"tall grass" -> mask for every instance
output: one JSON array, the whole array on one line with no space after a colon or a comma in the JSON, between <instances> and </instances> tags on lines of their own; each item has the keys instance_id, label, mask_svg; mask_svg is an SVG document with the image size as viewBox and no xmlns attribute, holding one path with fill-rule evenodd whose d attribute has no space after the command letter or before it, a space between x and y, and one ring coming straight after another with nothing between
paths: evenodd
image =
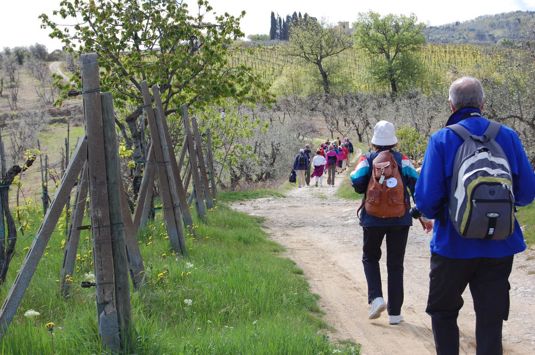
<instances>
[{"instance_id":1,"label":"tall grass","mask_svg":"<svg viewBox=\"0 0 535 355\"><path fill-rule=\"evenodd\" d=\"M310 293L302 273L291 260L280 258L281 247L267 239L260 226L260 220L231 210L224 206L219 206L209 212L207 223L195 222L195 236L189 235L186 239L189 255L186 259L172 254L162 221L149 225L138 238L146 269L146 285L139 291L132 294L132 316L135 328L135 354L323 354L338 353L355 354L359 352L356 345L331 344L324 334L326 326L322 320L315 296ZM15 318L0 345L1 354L91 354L104 352L98 336L94 289L84 289L79 286L86 272L92 272L91 245L88 234L82 234L76 273L73 277L72 296L66 300L60 298L58 276L62 261L62 236L54 235L40 264ZM10 280L1 288L1 297L5 296L24 253L18 252L9 276ZM17 250L21 251L30 244L32 232L19 239ZM42 313L37 318L27 319L23 315L30 308ZM48 331L44 325L48 322L55 322L54 331ZM39 213L35 213L35 225L39 220Z\"/></svg>"}]
</instances>

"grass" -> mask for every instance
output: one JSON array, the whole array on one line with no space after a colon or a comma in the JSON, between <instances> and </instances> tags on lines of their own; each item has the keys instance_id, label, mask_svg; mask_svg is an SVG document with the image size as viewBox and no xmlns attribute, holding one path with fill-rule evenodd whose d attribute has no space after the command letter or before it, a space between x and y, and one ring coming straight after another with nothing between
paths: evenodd
<instances>
[{"instance_id":1,"label":"grass","mask_svg":"<svg viewBox=\"0 0 535 355\"><path fill-rule=\"evenodd\" d=\"M334 353L357 354L359 349L353 344L332 344L324 334L326 326L322 320L316 297L311 293L300 269L291 260L280 258L281 247L267 239L261 228L259 219L233 211L222 204L209 212L207 224L196 222L195 237L189 235L186 239L189 256L185 258L175 256L171 251L162 221L151 223L138 239L145 264L147 283L141 291L132 293L132 317L135 328L135 354L329 354ZM60 297L58 276L63 256L63 237L56 232L49 244L14 320L0 344L1 354L92 354L105 352L99 341L95 304L95 288L86 289L79 287L85 273L92 272L92 245L87 231L82 231L76 272L73 276L72 295L67 301ZM0 293L5 297L33 235L28 229L24 236L20 237L8 281ZM22 315L31 308L41 313L38 317L29 320ZM52 333L44 325L50 321L56 324ZM39 216L37 209L29 215Z\"/></svg>"},{"instance_id":2,"label":"grass","mask_svg":"<svg viewBox=\"0 0 535 355\"><path fill-rule=\"evenodd\" d=\"M519 208L517 215L520 225L523 226L524 236L527 244L531 246L535 245L535 202L527 206Z\"/></svg>"},{"instance_id":3,"label":"grass","mask_svg":"<svg viewBox=\"0 0 535 355\"><path fill-rule=\"evenodd\" d=\"M277 197L281 198L284 197L284 193L274 189L250 189L252 190L236 191L223 191L218 194L218 200L225 202L233 202L238 201L255 199L269 197Z\"/></svg>"}]
</instances>

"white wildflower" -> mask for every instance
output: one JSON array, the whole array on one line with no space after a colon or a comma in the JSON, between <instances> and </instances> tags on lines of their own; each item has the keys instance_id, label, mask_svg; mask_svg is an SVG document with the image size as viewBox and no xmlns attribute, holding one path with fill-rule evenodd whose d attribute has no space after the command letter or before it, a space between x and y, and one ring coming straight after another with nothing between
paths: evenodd
<instances>
[{"instance_id":1,"label":"white wildflower","mask_svg":"<svg viewBox=\"0 0 535 355\"><path fill-rule=\"evenodd\" d=\"M191 299L184 299L183 303L184 301L184 305L185 303L187 306L191 306L193 302Z\"/></svg>"},{"instance_id":2,"label":"white wildflower","mask_svg":"<svg viewBox=\"0 0 535 355\"><path fill-rule=\"evenodd\" d=\"M28 318L34 318L39 316L40 314L40 313L32 309L28 309L24 314L25 317Z\"/></svg>"},{"instance_id":3,"label":"white wildflower","mask_svg":"<svg viewBox=\"0 0 535 355\"><path fill-rule=\"evenodd\" d=\"M92 273L85 273L84 276L84 281L91 282L95 282L96 280L95 275Z\"/></svg>"},{"instance_id":4,"label":"white wildflower","mask_svg":"<svg viewBox=\"0 0 535 355\"><path fill-rule=\"evenodd\" d=\"M186 268L189 269L194 267L193 263L187 262L185 265Z\"/></svg>"}]
</instances>

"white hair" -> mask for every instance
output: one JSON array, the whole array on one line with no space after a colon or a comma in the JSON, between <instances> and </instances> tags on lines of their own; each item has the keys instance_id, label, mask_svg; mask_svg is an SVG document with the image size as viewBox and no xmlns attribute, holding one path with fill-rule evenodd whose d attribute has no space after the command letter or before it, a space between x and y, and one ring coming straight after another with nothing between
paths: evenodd
<instances>
[{"instance_id":1,"label":"white hair","mask_svg":"<svg viewBox=\"0 0 535 355\"><path fill-rule=\"evenodd\" d=\"M454 81L449 88L449 100L456 110L465 107L475 107L479 108L483 105L485 96L481 82L474 77L464 76Z\"/></svg>"}]
</instances>

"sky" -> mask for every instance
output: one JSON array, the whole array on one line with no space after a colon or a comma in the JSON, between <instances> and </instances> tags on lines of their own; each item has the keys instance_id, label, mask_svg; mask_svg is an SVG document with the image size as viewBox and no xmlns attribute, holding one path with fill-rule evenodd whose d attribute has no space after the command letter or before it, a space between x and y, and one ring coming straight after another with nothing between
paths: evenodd
<instances>
[{"instance_id":1,"label":"sky","mask_svg":"<svg viewBox=\"0 0 535 355\"><path fill-rule=\"evenodd\" d=\"M246 15L241 24L242 31L247 35L254 34L269 34L271 10L282 17L290 15L295 11L308 14L331 24L335 24L339 21L348 21L352 23L358 18L358 14L362 12L374 11L384 15L389 13L406 15L415 14L420 22L433 26L472 19L482 15L489 15L519 10L528 11L535 11L535 0L398 0L328 0L324 1L302 0L209 0L211 4L217 14L227 12L233 15L238 15L242 10L246 10ZM43 13L51 15L53 10L59 9L60 0L0 0L1 5L0 20L0 49L5 47L28 46L37 43L45 44L49 51L61 48L61 43L48 37L48 30L40 28L40 21L37 17ZM196 9L196 0L183 0L189 3L192 10Z\"/></svg>"}]
</instances>

